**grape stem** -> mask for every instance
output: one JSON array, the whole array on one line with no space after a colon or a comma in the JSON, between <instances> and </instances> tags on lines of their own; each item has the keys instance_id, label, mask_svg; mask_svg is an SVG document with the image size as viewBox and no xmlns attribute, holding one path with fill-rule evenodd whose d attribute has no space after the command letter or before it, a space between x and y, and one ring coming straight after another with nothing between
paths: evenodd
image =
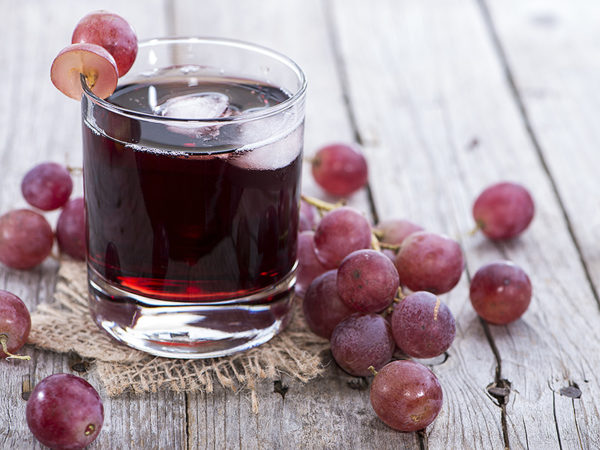
<instances>
[{"instance_id":1,"label":"grape stem","mask_svg":"<svg viewBox=\"0 0 600 450\"><path fill-rule=\"evenodd\" d=\"M375 233L372 233L371 240L371 246L373 249L374 250L379 251L381 250L381 246L379 241Z\"/></svg>"},{"instance_id":2,"label":"grape stem","mask_svg":"<svg viewBox=\"0 0 600 450\"><path fill-rule=\"evenodd\" d=\"M341 206L344 206L345 202L341 201L335 204L330 203L319 199L302 194L301 197L305 202L314 206L321 211L330 211L335 209Z\"/></svg>"},{"instance_id":3,"label":"grape stem","mask_svg":"<svg viewBox=\"0 0 600 450\"><path fill-rule=\"evenodd\" d=\"M15 355L9 352L7 347L8 341L8 336L5 334L0 334L0 344L2 347L2 351L7 355L6 359L13 359L30 360L31 358L30 356L26 355Z\"/></svg>"},{"instance_id":4,"label":"grape stem","mask_svg":"<svg viewBox=\"0 0 600 450\"><path fill-rule=\"evenodd\" d=\"M373 366L369 366L368 369L373 375L374 376L376 376L378 373Z\"/></svg>"},{"instance_id":5,"label":"grape stem","mask_svg":"<svg viewBox=\"0 0 600 450\"><path fill-rule=\"evenodd\" d=\"M70 174L73 175L79 175L83 174L83 168L81 167L75 167L67 165L67 169Z\"/></svg>"},{"instance_id":6,"label":"grape stem","mask_svg":"<svg viewBox=\"0 0 600 450\"><path fill-rule=\"evenodd\" d=\"M482 223L478 221L475 226L468 234L469 236L473 236L478 232L483 229Z\"/></svg>"},{"instance_id":7,"label":"grape stem","mask_svg":"<svg viewBox=\"0 0 600 450\"><path fill-rule=\"evenodd\" d=\"M399 251L400 247L400 245L392 244L381 242L379 244L382 249L388 249L393 251L396 253Z\"/></svg>"},{"instance_id":8,"label":"grape stem","mask_svg":"<svg viewBox=\"0 0 600 450\"><path fill-rule=\"evenodd\" d=\"M406 298L406 295L404 294L401 286L399 286L395 297L394 300L395 303L398 303Z\"/></svg>"}]
</instances>

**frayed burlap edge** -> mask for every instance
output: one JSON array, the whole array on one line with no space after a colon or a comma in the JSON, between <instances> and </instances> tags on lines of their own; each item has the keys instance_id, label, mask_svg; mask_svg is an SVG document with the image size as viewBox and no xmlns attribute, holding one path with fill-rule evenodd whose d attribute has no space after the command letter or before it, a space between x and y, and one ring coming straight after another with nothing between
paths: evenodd
<instances>
[{"instance_id":1,"label":"frayed burlap edge","mask_svg":"<svg viewBox=\"0 0 600 450\"><path fill-rule=\"evenodd\" d=\"M320 355L328 346L328 342L308 331L300 310L297 305L293 320L286 330L267 343L245 352L226 357L203 360L177 360L155 357L117 343L97 327L89 315L87 303L87 283L85 263L71 261L62 261L53 303L40 304L32 316L32 327L28 342L41 348L61 353L75 352L82 357L94 359L92 370L96 371L108 395L114 397L126 391L137 393L154 392L165 388L177 392L212 392L217 385L234 390L247 388L251 390L253 410L258 408L255 391L256 384L262 380L276 380L283 374L304 382L319 376L324 370Z\"/></svg>"}]
</instances>

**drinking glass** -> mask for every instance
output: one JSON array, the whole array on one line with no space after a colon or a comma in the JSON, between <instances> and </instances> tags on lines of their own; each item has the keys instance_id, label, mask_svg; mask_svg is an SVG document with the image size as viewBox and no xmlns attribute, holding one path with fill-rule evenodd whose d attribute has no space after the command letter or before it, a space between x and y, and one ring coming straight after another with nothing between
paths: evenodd
<instances>
[{"instance_id":1,"label":"drinking glass","mask_svg":"<svg viewBox=\"0 0 600 450\"><path fill-rule=\"evenodd\" d=\"M284 328L290 319L297 262L297 242L306 80L301 68L286 56L256 45L225 39L181 38L152 40L140 43L137 59L129 73L120 80L116 93L104 101L96 96L84 85L82 112L89 293L90 310L96 323L118 341L155 355L178 358L206 358L231 354L264 343Z\"/></svg>"}]
</instances>

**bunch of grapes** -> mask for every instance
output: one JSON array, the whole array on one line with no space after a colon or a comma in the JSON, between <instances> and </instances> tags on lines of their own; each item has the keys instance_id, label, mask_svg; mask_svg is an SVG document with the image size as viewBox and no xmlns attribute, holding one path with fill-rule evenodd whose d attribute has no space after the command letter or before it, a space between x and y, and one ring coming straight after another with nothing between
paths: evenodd
<instances>
[{"instance_id":1,"label":"bunch of grapes","mask_svg":"<svg viewBox=\"0 0 600 450\"><path fill-rule=\"evenodd\" d=\"M396 347L410 357L429 358L442 354L450 347L455 335L455 321L448 307L435 296L453 288L459 281L463 268L463 257L458 243L444 236L423 231L421 227L405 220L390 220L373 227L360 212L350 207L333 205L305 197L301 206L301 222L307 224L299 236L298 294L303 296L303 312L309 328L319 336L329 339L333 358L343 370L354 376L366 376L377 373L370 393L375 412L389 425L405 432L424 428L434 420L441 408L442 391L435 375L423 365L407 361L391 363ZM426 384L426 396L415 400L408 393L421 389ZM401 285L417 291L405 297ZM377 394L387 390L397 392L397 396ZM319 223L317 211L324 214ZM400 417L409 417L403 423ZM398 371L405 375L396 377Z\"/></svg>"},{"instance_id":2,"label":"bunch of grapes","mask_svg":"<svg viewBox=\"0 0 600 450\"><path fill-rule=\"evenodd\" d=\"M433 372L418 362L405 360L391 362L396 348L411 358L432 358L447 351L455 338L455 320L450 310L438 297L454 288L460 279L464 266L463 252L457 242L445 236L426 231L420 226L404 219L384 220L373 228L360 212L352 208L303 197L300 209L299 262L297 294L303 298L303 311L308 326L317 335L329 339L333 358L343 370L355 376L375 375L371 388L371 403L376 414L390 427L403 431L415 431L427 427L436 417L441 409L443 396L440 384ZM477 313L491 324L506 324L520 317L528 307L531 297L531 284L524 271L512 263L501 261L482 267L475 275L471 284L470 298ZM524 231L533 218L533 202L525 187L512 183L500 183L487 188L474 203L473 215L478 227L490 239L511 239ZM313 174L318 184L332 195L349 195L366 183L366 161L363 170L361 157L351 146L337 145L323 147L312 161ZM344 167L355 176L342 177ZM403 290L412 292L405 296Z\"/></svg>"},{"instance_id":3,"label":"bunch of grapes","mask_svg":"<svg viewBox=\"0 0 600 450\"><path fill-rule=\"evenodd\" d=\"M85 260L86 255L84 203L82 197L69 200L73 187L73 181L67 168L51 161L34 166L24 177L21 184L21 191L26 201L32 206L42 211L50 211L62 208L56 227L56 237L60 251L78 260ZM30 269L37 266L49 256L52 250L55 235L49 223L41 213L28 209L14 209L0 216L0 262L9 267L22 270Z\"/></svg>"}]
</instances>

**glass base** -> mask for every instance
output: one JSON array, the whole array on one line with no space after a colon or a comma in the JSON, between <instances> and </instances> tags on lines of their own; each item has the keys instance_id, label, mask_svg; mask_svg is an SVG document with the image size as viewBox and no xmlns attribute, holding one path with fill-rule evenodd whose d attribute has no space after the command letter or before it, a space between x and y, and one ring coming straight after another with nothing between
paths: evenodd
<instances>
[{"instance_id":1,"label":"glass base","mask_svg":"<svg viewBox=\"0 0 600 450\"><path fill-rule=\"evenodd\" d=\"M215 303L198 303L161 301L126 291L105 280L92 269L88 267L89 301L92 317L99 327L117 340L139 350L158 356L173 358L198 359L225 356L255 347L268 341L285 328L291 319L295 270L275 285L246 297Z\"/></svg>"}]
</instances>

